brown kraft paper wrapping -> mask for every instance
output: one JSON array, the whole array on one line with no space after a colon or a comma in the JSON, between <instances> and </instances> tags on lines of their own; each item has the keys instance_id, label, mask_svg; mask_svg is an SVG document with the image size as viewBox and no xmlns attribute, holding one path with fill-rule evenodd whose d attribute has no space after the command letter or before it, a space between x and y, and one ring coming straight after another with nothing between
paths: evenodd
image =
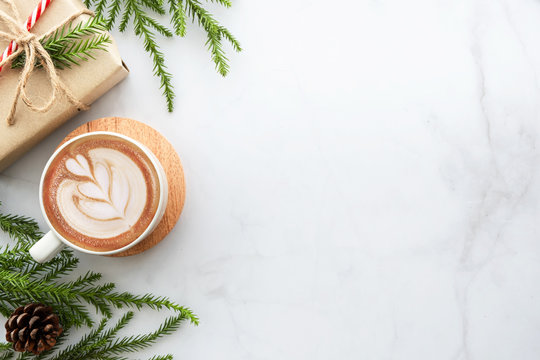
<instances>
[{"instance_id":1,"label":"brown kraft paper wrapping","mask_svg":"<svg viewBox=\"0 0 540 360\"><path fill-rule=\"evenodd\" d=\"M16 112L14 125L8 126L6 119L13 101L21 69L11 69L7 63L0 73L0 172L10 165L27 151L72 117L79 111L76 106L70 104L64 96L60 95L54 106L46 113L39 113L29 110L20 99ZM106 52L99 50L93 53L95 58L62 70L57 70L60 78L76 97L86 104L91 104L127 76L128 72L123 63L115 43L113 39ZM81 0L53 0L31 31L39 36L51 29L82 9L84 5ZM27 91L31 99L35 99L38 105L45 102L50 95L51 87L50 82L43 69L36 69L32 74L28 82ZM26 19L36 5L38 1L18 0L16 5L22 18ZM9 43L0 41L0 53L6 48ZM89 16L83 15L74 21L75 23L87 20ZM4 24L0 22L0 30L7 31ZM8 7L1 6L3 10L9 11Z\"/></svg>"}]
</instances>

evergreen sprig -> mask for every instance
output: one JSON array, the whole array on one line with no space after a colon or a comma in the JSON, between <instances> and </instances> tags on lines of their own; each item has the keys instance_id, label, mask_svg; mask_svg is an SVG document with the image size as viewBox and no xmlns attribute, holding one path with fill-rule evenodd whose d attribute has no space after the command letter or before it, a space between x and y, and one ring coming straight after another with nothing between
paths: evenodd
<instances>
[{"instance_id":1,"label":"evergreen sprig","mask_svg":"<svg viewBox=\"0 0 540 360\"><path fill-rule=\"evenodd\" d=\"M234 50L238 52L242 50L239 42L226 28L222 26L215 20L211 14L202 7L199 1L195 0L185 0L186 4L186 12L195 21L207 31L207 40L206 44L211 52L216 68L222 76L226 76L228 74L229 70L228 58L226 57L222 47L222 39L224 38L230 42ZM217 2L227 7L231 6L230 2L225 0L217 0Z\"/></svg>"},{"instance_id":2,"label":"evergreen sprig","mask_svg":"<svg viewBox=\"0 0 540 360\"><path fill-rule=\"evenodd\" d=\"M42 233L39 228L36 222L32 219L27 217L16 215L5 215L0 212L0 231L7 233L12 239L17 239L19 243L27 244L31 241L41 237ZM0 200L0 207L2 203Z\"/></svg>"},{"instance_id":3,"label":"evergreen sprig","mask_svg":"<svg viewBox=\"0 0 540 360\"><path fill-rule=\"evenodd\" d=\"M114 325L107 329L106 325L110 318L108 317L103 318L97 327L83 337L76 343L65 348L55 354L50 353L46 354L42 357L48 360L64 360L123 359L127 359L123 355L143 350L154 344L157 339L170 334L176 330L185 319L180 315L168 318L156 331L143 335L133 336L117 337L118 332L127 326L134 316L134 312L128 312ZM155 356L150 359L164 359L173 360L172 354L164 356Z\"/></svg>"},{"instance_id":4,"label":"evergreen sprig","mask_svg":"<svg viewBox=\"0 0 540 360\"><path fill-rule=\"evenodd\" d=\"M127 359L124 354L135 352L152 345L158 339L175 331L184 320L198 326L199 320L190 309L179 305L167 298L151 294L137 295L127 292L116 291L115 283L101 283L102 274L90 271L73 280L64 280L65 276L70 274L77 268L79 261L70 249L64 250L56 257L47 263L41 264L34 262L27 251L42 235L36 222L30 218L0 213L0 229L14 241L3 246L0 250L0 314L7 318L16 307L32 302L41 302L52 306L60 318L65 331L59 339L59 344L50 351L37 356L26 354L16 355L10 344L0 343L0 360L22 359L58 360ZM156 310L169 309L177 314L167 319L156 331L146 334L129 336L118 338L116 334L132 320L134 313L129 311L111 328L106 327L113 314L114 309L126 308L141 309L145 307ZM93 329L78 342L59 351L60 345L67 337L71 328L85 325ZM93 321L91 307L103 319L96 325ZM172 360L172 355L156 356L149 360Z\"/></svg>"},{"instance_id":5,"label":"evergreen sprig","mask_svg":"<svg viewBox=\"0 0 540 360\"><path fill-rule=\"evenodd\" d=\"M68 68L74 65L80 65L81 62L96 58L93 53L98 50L105 52L107 45L112 42L107 32L107 28L105 20L98 16L90 18L86 21L75 24L67 24L61 27L50 35L40 40L41 43L50 56L55 66L61 69ZM24 66L26 59L24 52L15 58L12 64L12 68L18 68ZM39 62L36 61L36 66L41 66Z\"/></svg>"},{"instance_id":6,"label":"evergreen sprig","mask_svg":"<svg viewBox=\"0 0 540 360\"><path fill-rule=\"evenodd\" d=\"M196 0L83 0L87 6L94 9L97 15L104 18L106 26L110 30L117 26L120 32L125 32L132 22L135 34L142 39L145 51L149 53L152 59L154 73L160 80L162 92L166 99L168 110L173 112L175 95L172 83L172 76L167 70L165 63L165 58L156 40L158 34L168 38L175 36L185 37L188 19L202 27L207 35L206 43L217 70L222 76L226 76L230 69L228 59L223 48L223 39L229 42L234 50L238 52L242 51L240 44L230 31L219 23L211 13L204 8L200 1ZM172 30L154 18L168 15ZM229 8L232 4L230 0L206 0Z\"/></svg>"}]
</instances>

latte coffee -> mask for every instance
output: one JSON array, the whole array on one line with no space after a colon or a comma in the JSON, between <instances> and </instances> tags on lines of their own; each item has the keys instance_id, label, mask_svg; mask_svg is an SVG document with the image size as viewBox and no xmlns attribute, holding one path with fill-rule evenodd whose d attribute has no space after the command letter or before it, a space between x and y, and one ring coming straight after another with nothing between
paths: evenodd
<instances>
[{"instance_id":1,"label":"latte coffee","mask_svg":"<svg viewBox=\"0 0 540 360\"><path fill-rule=\"evenodd\" d=\"M160 200L160 185L157 171L149 158L140 148L123 138L107 134L96 134L75 140L59 152L52 161L43 179L42 194L44 210L51 225L62 237L77 246L91 251L104 252L122 248L139 238L149 226L157 212Z\"/></svg>"}]
</instances>

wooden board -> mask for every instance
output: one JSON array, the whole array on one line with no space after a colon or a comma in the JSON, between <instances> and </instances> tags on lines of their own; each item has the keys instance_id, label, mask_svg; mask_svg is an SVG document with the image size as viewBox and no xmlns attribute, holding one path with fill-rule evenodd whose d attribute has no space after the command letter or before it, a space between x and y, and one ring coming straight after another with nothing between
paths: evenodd
<instances>
[{"instance_id":1,"label":"wooden board","mask_svg":"<svg viewBox=\"0 0 540 360\"><path fill-rule=\"evenodd\" d=\"M85 124L79 127L69 134L58 146L74 137L86 133L96 131L110 131L122 134L134 139L146 145L156 156L160 161L167 175L169 190L168 204L163 219L154 231L145 239L133 247L121 253L111 256L129 256L138 254L156 245L168 235L174 227L178 220L182 211L185 199L185 184L183 168L179 157L174 148L165 137L156 130L145 124L131 119L115 117L108 117L95 120Z\"/></svg>"}]
</instances>

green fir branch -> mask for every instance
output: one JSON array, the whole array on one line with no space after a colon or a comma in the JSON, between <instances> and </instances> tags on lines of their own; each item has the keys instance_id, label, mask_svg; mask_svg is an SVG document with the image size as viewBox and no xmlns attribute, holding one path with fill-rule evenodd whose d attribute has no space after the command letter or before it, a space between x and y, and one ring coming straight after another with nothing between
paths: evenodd
<instances>
[{"instance_id":1,"label":"green fir branch","mask_svg":"<svg viewBox=\"0 0 540 360\"><path fill-rule=\"evenodd\" d=\"M69 67L72 65L78 65L83 61L87 61L90 59L96 59L92 52L97 50L106 51L107 45L112 42L107 34L103 34L85 39L78 42L73 42L70 47L63 52L56 55L52 60L60 64L60 66L58 64L55 66L63 67Z\"/></svg>"},{"instance_id":2,"label":"green fir branch","mask_svg":"<svg viewBox=\"0 0 540 360\"><path fill-rule=\"evenodd\" d=\"M172 112L174 108L174 100L175 96L172 81L172 76L167 70L165 63L165 58L158 45L155 38L156 34L151 30L153 29L165 36L172 36L169 30L165 31L165 27L159 24L148 15L143 6L138 0L125 0L125 6L124 13L119 27L120 31L125 31L130 20L132 20L135 34L142 39L145 51L149 53L152 59L154 75L160 79L160 88L166 100L168 111Z\"/></svg>"},{"instance_id":3,"label":"green fir branch","mask_svg":"<svg viewBox=\"0 0 540 360\"><path fill-rule=\"evenodd\" d=\"M155 1L157 0L141 0L141 4L143 5L154 12L160 15L164 15L167 13L166 12L163 6L163 1L161 0Z\"/></svg>"},{"instance_id":4,"label":"green fir branch","mask_svg":"<svg viewBox=\"0 0 540 360\"><path fill-rule=\"evenodd\" d=\"M154 356L148 360L172 360L173 358L173 356L169 354L167 355L160 355Z\"/></svg>"},{"instance_id":5,"label":"green fir branch","mask_svg":"<svg viewBox=\"0 0 540 360\"><path fill-rule=\"evenodd\" d=\"M106 17L106 26L108 30L110 30L115 26L117 18L121 11L122 7L122 2L118 1L114 1L116 2L111 3L108 9L108 13ZM102 15L105 12L101 12Z\"/></svg>"},{"instance_id":6,"label":"green fir branch","mask_svg":"<svg viewBox=\"0 0 540 360\"><path fill-rule=\"evenodd\" d=\"M0 213L0 230L5 233L10 237L15 240L22 245L27 245L31 240L42 237L42 234L37 224L34 220L27 217L15 215L5 215ZM0 201L0 207L2 204Z\"/></svg>"},{"instance_id":7,"label":"green fir branch","mask_svg":"<svg viewBox=\"0 0 540 360\"><path fill-rule=\"evenodd\" d=\"M174 89L172 83L172 76L168 71L165 62L165 57L161 51L157 41L157 36L160 35L168 38L175 35L182 37L186 35L188 17L206 31L206 45L217 70L222 76L226 76L230 71L229 59L226 55L223 44L224 40L230 43L234 51L238 52L242 51L241 45L228 29L221 25L211 13L205 9L199 0L167 0L168 5L166 8L163 0L85 0L85 4L94 10L98 16L105 18L105 27L111 31L117 25L120 32L124 32L128 29L129 23L133 24L134 33L142 40L144 49L150 56L153 62L153 74L160 79L160 88L166 100L168 110L172 112L174 108ZM168 16L173 31L156 20L155 16ZM231 0L209 0L207 1L229 8L233 5Z\"/></svg>"},{"instance_id":8,"label":"green fir branch","mask_svg":"<svg viewBox=\"0 0 540 360\"><path fill-rule=\"evenodd\" d=\"M16 307L32 302L40 302L51 306L59 316L65 331L59 339L59 344L65 341L72 327L90 326L91 331L78 342L59 351L58 346L38 356L26 354L16 355L9 344L0 343L0 359L19 360L25 359L40 360L83 360L126 359L125 354L134 352L152 345L160 338L173 332L186 320L197 326L199 318L188 308L178 305L166 297L149 294L138 295L127 292L118 292L114 283L101 283L101 273L89 271L71 281L63 279L77 269L79 262L71 250L65 250L52 260L44 264L35 263L28 253L29 247L43 235L40 231L36 222L30 218L0 213L0 230L8 234L14 241L5 245L0 251L0 314L5 317L9 316ZM173 311L176 315L165 320L157 330L147 334L118 337L118 332L127 326L134 316L132 311L127 312L116 324L107 329L107 325L115 309L128 308L135 310L146 308L158 311L165 309ZM101 315L102 319L98 325L94 325L93 313ZM155 356L154 360L172 359L171 355Z\"/></svg>"},{"instance_id":9,"label":"green fir branch","mask_svg":"<svg viewBox=\"0 0 540 360\"><path fill-rule=\"evenodd\" d=\"M187 15L184 7L183 0L169 0L169 11L171 15L171 22L175 31L176 35L183 37L186 35L187 21Z\"/></svg>"},{"instance_id":10,"label":"green fir branch","mask_svg":"<svg viewBox=\"0 0 540 360\"><path fill-rule=\"evenodd\" d=\"M75 24L64 25L54 32L40 41L43 46L50 56L55 66L60 69L69 68L73 65L80 65L81 63L90 59L95 59L94 51L105 51L111 42L109 35L105 32L107 28L105 20L100 17L91 17L86 21ZM25 65L27 55L23 52L12 61L12 68L19 68ZM36 59L36 66L40 67L41 63Z\"/></svg>"},{"instance_id":11,"label":"green fir branch","mask_svg":"<svg viewBox=\"0 0 540 360\"><path fill-rule=\"evenodd\" d=\"M196 21L199 25L203 27L207 33L207 40L206 44L211 54L213 60L218 71L222 76L226 76L230 69L227 58L222 47L222 38L226 38L232 45L235 51L239 52L242 51L240 44L228 30L219 24L209 12L202 7L201 3L197 0L185 0L187 12L194 22ZM222 1L216 1L221 3Z\"/></svg>"},{"instance_id":12,"label":"green fir branch","mask_svg":"<svg viewBox=\"0 0 540 360\"><path fill-rule=\"evenodd\" d=\"M102 13L106 7L108 2L108 0L98 0L96 4L95 9L96 13Z\"/></svg>"},{"instance_id":13,"label":"green fir branch","mask_svg":"<svg viewBox=\"0 0 540 360\"><path fill-rule=\"evenodd\" d=\"M230 0L208 0L211 2L220 4L228 8L229 8L233 5L232 4Z\"/></svg>"},{"instance_id":14,"label":"green fir branch","mask_svg":"<svg viewBox=\"0 0 540 360\"><path fill-rule=\"evenodd\" d=\"M185 319L180 315L169 318L156 330L150 333L134 336L117 337L119 331L125 328L135 316L132 312L128 312L114 325L111 328L107 329L106 325L110 319L106 317L102 319L98 326L89 333L81 338L77 343L70 345L47 360L72 360L115 359L126 359L124 355L145 349L153 345L158 339L171 334L178 329L181 324ZM150 359L173 360L172 355L158 356L156 355Z\"/></svg>"}]
</instances>

